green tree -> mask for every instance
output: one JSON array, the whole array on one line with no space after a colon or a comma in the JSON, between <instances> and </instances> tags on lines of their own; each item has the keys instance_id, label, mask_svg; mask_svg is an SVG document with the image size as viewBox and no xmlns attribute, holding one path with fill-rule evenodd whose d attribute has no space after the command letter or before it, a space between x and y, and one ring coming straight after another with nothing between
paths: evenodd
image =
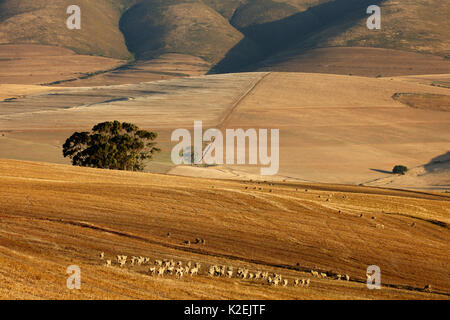
<instances>
[{"instance_id":1,"label":"green tree","mask_svg":"<svg viewBox=\"0 0 450 320\"><path fill-rule=\"evenodd\" d=\"M157 138L157 133L141 130L134 124L124 122L114 121L100 123L94 126L91 132L75 132L71 137L67 139L63 146L63 156L71 158L73 166L91 167L118 170L141 171L145 168L144 160L151 160L154 154L160 150L153 141Z\"/></svg>"},{"instance_id":2,"label":"green tree","mask_svg":"<svg viewBox=\"0 0 450 320\"><path fill-rule=\"evenodd\" d=\"M404 175L408 170L409 169L405 166L401 165L397 165L393 168L392 172L395 174L399 174Z\"/></svg>"}]
</instances>

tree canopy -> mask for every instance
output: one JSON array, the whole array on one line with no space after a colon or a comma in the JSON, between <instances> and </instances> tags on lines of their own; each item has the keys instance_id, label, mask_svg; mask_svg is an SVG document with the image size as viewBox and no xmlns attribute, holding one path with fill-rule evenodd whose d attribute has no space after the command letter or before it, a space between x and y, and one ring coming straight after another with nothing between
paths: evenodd
<instances>
[{"instance_id":1,"label":"tree canopy","mask_svg":"<svg viewBox=\"0 0 450 320\"><path fill-rule=\"evenodd\" d=\"M397 165L393 168L392 172L395 174L405 175L405 174L408 170L408 168L406 166L402 165Z\"/></svg>"},{"instance_id":2,"label":"tree canopy","mask_svg":"<svg viewBox=\"0 0 450 320\"><path fill-rule=\"evenodd\" d=\"M63 146L63 156L71 158L73 166L93 167L98 168L121 170L142 171L145 167L144 161L152 159L153 155L160 150L154 141L157 137L157 133L143 130L133 124L124 122L114 121L100 123L94 126L91 132L76 132L70 137L66 141Z\"/></svg>"}]
</instances>

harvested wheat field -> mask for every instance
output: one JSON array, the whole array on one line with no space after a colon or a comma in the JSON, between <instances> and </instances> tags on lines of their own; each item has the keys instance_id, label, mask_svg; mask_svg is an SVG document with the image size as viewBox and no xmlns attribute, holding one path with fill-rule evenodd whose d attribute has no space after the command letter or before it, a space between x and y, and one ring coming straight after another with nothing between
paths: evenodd
<instances>
[{"instance_id":1,"label":"harvested wheat field","mask_svg":"<svg viewBox=\"0 0 450 320\"><path fill-rule=\"evenodd\" d=\"M124 64L124 60L115 59L95 56L77 54L71 50L53 46L22 44L17 45L9 44L0 44L0 84L15 84L36 85L48 83L61 80L65 80L83 76L94 72L116 68Z\"/></svg>"},{"instance_id":2,"label":"harvested wheat field","mask_svg":"<svg viewBox=\"0 0 450 320\"><path fill-rule=\"evenodd\" d=\"M50 92L55 91L59 88L55 87L50 87L34 85L29 85L7 84L0 84L0 100L4 100L9 101L13 100L29 95L45 92Z\"/></svg>"},{"instance_id":3,"label":"harvested wheat field","mask_svg":"<svg viewBox=\"0 0 450 320\"><path fill-rule=\"evenodd\" d=\"M278 128L280 132L280 168L279 175L287 179L314 182L361 184L382 177L390 176L389 171L397 164L404 164L411 168L427 164L433 159L448 152L450 143L450 113L435 111L430 108L413 108L398 101L393 98L396 93L406 92L419 94L425 97L423 104L438 104L429 98L439 96L443 102L448 96L448 89L386 78L376 79L335 75L287 73L268 73L258 84L233 110L219 127L224 128ZM244 177L244 172L254 174L258 172L257 168L237 166L227 166L238 176ZM443 178L436 190L448 188L450 180ZM176 169L177 174L181 174L181 169Z\"/></svg>"},{"instance_id":4,"label":"harvested wheat field","mask_svg":"<svg viewBox=\"0 0 450 320\"><path fill-rule=\"evenodd\" d=\"M0 283L0 298L65 299L285 299L448 299L450 295L449 258L450 197L439 194L338 185L273 184L244 181L227 181L92 169L53 164L0 160ZM173 274L153 275L148 272L156 260L165 260L202 265L196 273L178 278ZM382 290L367 290L365 283L366 268L374 263L382 269ZM82 289L73 291L66 289L66 268L70 265L79 265L82 273ZM287 286L273 286L256 277L257 271L276 273L288 281ZM207 275L210 265L233 267L232 277ZM238 268L245 268L255 275L252 279L236 278ZM127 255L127 263L122 267L118 266L116 255ZM309 286L293 286L296 278L310 280ZM131 265L131 256L150 259ZM326 274L324 278L311 275L311 270ZM425 285L431 285L431 292L424 292Z\"/></svg>"},{"instance_id":5,"label":"harvested wheat field","mask_svg":"<svg viewBox=\"0 0 450 320\"><path fill-rule=\"evenodd\" d=\"M70 79L59 81L54 81L52 85L64 87L81 87L108 86L126 84L138 84L142 82L147 82L181 78L194 76L198 76L206 74L210 66L207 62L200 58L187 55L175 54L166 54L156 58L144 61L131 62L113 69L86 75L80 75Z\"/></svg>"},{"instance_id":6,"label":"harvested wheat field","mask_svg":"<svg viewBox=\"0 0 450 320\"><path fill-rule=\"evenodd\" d=\"M450 72L450 60L439 56L427 54L390 49L363 47L328 47L306 50L299 50L299 49L288 51L270 58L256 66L255 69L259 71L322 73L374 77L403 76L413 75L440 74Z\"/></svg>"},{"instance_id":7,"label":"harvested wheat field","mask_svg":"<svg viewBox=\"0 0 450 320\"><path fill-rule=\"evenodd\" d=\"M389 171L399 163L412 168L425 165L435 158L446 153L450 142L450 113L411 107L392 98L398 93L415 93L427 98L421 102L426 104L429 97L448 97L448 89L400 79L383 78L375 79L352 76L299 73L240 73L186 78L135 84L98 87L64 88L54 92L42 92L0 102L0 157L24 160L67 163L61 155L61 144L75 131L89 129L98 122L116 120L127 121L159 133L158 141L163 151L149 167L152 172L219 178L245 179L259 174L259 166L221 166L206 168L174 167L170 160L170 151L175 144L170 141L172 130L180 128L191 128L195 120L202 120L204 128L257 128L280 129L280 170L277 179L310 182L359 184L390 176ZM431 190L448 190L449 180L438 176L440 181L422 187Z\"/></svg>"}]
</instances>

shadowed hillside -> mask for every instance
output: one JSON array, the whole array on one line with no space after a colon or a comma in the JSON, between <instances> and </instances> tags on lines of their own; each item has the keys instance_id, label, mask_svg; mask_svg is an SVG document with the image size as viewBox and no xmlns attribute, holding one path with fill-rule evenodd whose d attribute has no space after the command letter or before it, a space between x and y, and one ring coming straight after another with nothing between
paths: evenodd
<instances>
[{"instance_id":1,"label":"shadowed hillside","mask_svg":"<svg viewBox=\"0 0 450 320\"><path fill-rule=\"evenodd\" d=\"M423 1L409 0L396 1L392 0L370 1L373 3L380 2L382 13L382 23L381 30L373 31L366 28L366 19L357 20L355 24L346 20L340 21L338 25L327 28L317 33L301 46L312 45L322 47L347 46L387 48L427 53L443 56L450 56L450 21L448 17L450 13L450 1L428 0Z\"/></svg>"},{"instance_id":2,"label":"shadowed hillside","mask_svg":"<svg viewBox=\"0 0 450 320\"><path fill-rule=\"evenodd\" d=\"M258 1L251 1L244 5L243 5L236 10L231 20L232 25L241 30L251 25L257 25L283 19L298 12L297 8L285 3L276 2L272 0L260 0Z\"/></svg>"},{"instance_id":3,"label":"shadowed hillside","mask_svg":"<svg viewBox=\"0 0 450 320\"><path fill-rule=\"evenodd\" d=\"M164 54L183 54L200 58L213 65L211 72L220 73L255 70L265 67L268 71L282 71L279 65L296 58L301 66L304 56L312 49L334 47L351 47L381 48L432 54L447 58L450 54L450 25L449 20L450 4L436 0L413 1L375 0L151 0L102 0L96 1L80 0L78 4L82 10L82 30L72 31L65 27L67 5L72 4L67 0L56 0L49 4L40 0L2 0L0 4L0 44L40 44L58 46L71 49L78 53L105 56L124 59L132 57L131 51L140 61L157 58ZM382 9L382 30L368 30L366 26L366 7L377 3ZM321 66L325 61L319 59L312 64L318 66L307 72L324 72ZM347 73L366 75L374 72L359 72L357 67ZM342 73L332 68L325 72ZM292 71L305 71L294 66ZM411 74L403 71L394 75Z\"/></svg>"},{"instance_id":4,"label":"shadowed hillside","mask_svg":"<svg viewBox=\"0 0 450 320\"><path fill-rule=\"evenodd\" d=\"M285 50L280 50L264 62L246 70L260 70L283 71L287 68L289 71L316 72L346 74L368 75L373 76L382 75L440 73L448 73L448 58L450 54L450 25L448 17L450 10L450 5L446 2L430 0L420 2L407 0L401 2L388 0L382 1L361 1L362 7L350 6L347 12L344 5L352 1L341 0L327 3L312 8L296 16L309 14L319 19L311 18L311 23L318 20L317 28L284 42L289 43ZM368 30L366 24L367 16L364 7L370 3L378 2L382 11L382 23L381 30ZM339 58L338 69L333 66L336 56L340 56L342 50L333 50L338 47L347 48L362 47L367 48L366 54L361 55L364 51L356 51L346 50L347 60ZM431 60L436 61L441 60L440 64L443 68L432 68L428 71L416 65L424 65L421 60ZM275 22L266 26L262 25L253 28L256 35L261 34L267 38L267 31L258 32L258 29L276 30L274 26L282 22ZM376 60L381 60L369 71L364 64ZM438 55L435 57L417 55L415 59L412 54L402 52ZM329 48L329 54L318 53L317 48ZM400 57L406 55L391 65L390 56ZM345 11L326 9L336 7L339 2ZM379 48L399 51L372 51L368 48ZM399 70L392 70L395 64ZM286 30L286 26L279 29ZM286 22L294 17L289 17ZM244 30L244 34L250 34Z\"/></svg>"},{"instance_id":5,"label":"shadowed hillside","mask_svg":"<svg viewBox=\"0 0 450 320\"><path fill-rule=\"evenodd\" d=\"M285 4L276 3L270 0L263 0L265 1L246 5L237 10L232 22L236 26L245 34L247 38L258 44L261 49L262 56L267 57L280 52L291 47L295 44L305 40L327 27L334 28L343 21L348 21L346 28L353 25L366 16L366 9L368 5L381 2L384 0L340 0L324 2L311 7L306 10L299 12L295 7ZM214 72L236 71L243 67L248 70L239 60L233 64L228 57L223 61L214 67ZM304 50L304 46L301 43L296 50L296 52ZM280 19L273 19L277 15ZM313 44L308 47L314 47ZM340 31L346 30L341 28Z\"/></svg>"},{"instance_id":6,"label":"shadowed hillside","mask_svg":"<svg viewBox=\"0 0 450 320\"><path fill-rule=\"evenodd\" d=\"M137 58L142 59L153 58L165 53L182 53L200 57L211 63L216 63L222 59L228 51L242 40L244 36L240 32L233 28L225 18L211 8L196 0L189 1L169 0L154 0L139 3L126 12L120 22L121 29L126 37L129 49L136 54Z\"/></svg>"}]
</instances>

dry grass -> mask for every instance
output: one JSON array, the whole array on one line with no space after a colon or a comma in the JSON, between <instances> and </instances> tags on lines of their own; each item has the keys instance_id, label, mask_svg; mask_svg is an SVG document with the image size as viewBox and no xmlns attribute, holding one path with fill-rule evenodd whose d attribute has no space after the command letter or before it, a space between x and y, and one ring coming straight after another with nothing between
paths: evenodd
<instances>
[{"instance_id":1,"label":"dry grass","mask_svg":"<svg viewBox=\"0 0 450 320\"><path fill-rule=\"evenodd\" d=\"M343 19L341 23L335 24L316 33L302 44L303 46L326 47L372 47L435 54L443 57L450 55L450 45L448 40L450 36L450 23L447 17L450 9L450 4L439 0L426 0L422 1L408 0L397 1L393 0L386 0L379 4L382 11L382 23L381 30L368 30L366 23L368 15L363 17L356 22L351 19Z\"/></svg>"},{"instance_id":2,"label":"dry grass","mask_svg":"<svg viewBox=\"0 0 450 320\"><path fill-rule=\"evenodd\" d=\"M394 95L394 99L411 107L415 108L436 111L443 111L450 112L450 96L446 95L432 94L408 93L398 93Z\"/></svg>"},{"instance_id":3,"label":"dry grass","mask_svg":"<svg viewBox=\"0 0 450 320\"><path fill-rule=\"evenodd\" d=\"M125 61L115 59L83 55L79 55L70 50L51 46L37 45L0 45L0 84L40 84L47 83L59 80L66 80L81 76L88 73L120 67Z\"/></svg>"},{"instance_id":4,"label":"dry grass","mask_svg":"<svg viewBox=\"0 0 450 320\"><path fill-rule=\"evenodd\" d=\"M449 196L348 186L325 185L275 184L208 180L147 174L108 171L39 163L0 160L0 262L1 298L30 299L321 299L447 299L450 293L450 282L442 266L449 265L449 230L430 221L435 220L450 224ZM275 288L249 281L212 279L205 275L205 267L216 263L278 272L289 278L310 276L303 272L310 269L350 274L352 282L312 279L311 288ZM104 268L97 254L103 251L108 259L118 254L149 256L153 259L164 258L203 263L203 272L197 277L176 280L170 277L156 278L146 275L143 268ZM381 266L383 290L369 291L363 283L366 269L371 263ZM74 263L82 268L82 291L71 292L65 288L65 269ZM206 245L185 246L181 242L198 238L206 239ZM437 294L424 293L419 290L427 284L431 284ZM384 230L375 227L384 224Z\"/></svg>"},{"instance_id":5,"label":"dry grass","mask_svg":"<svg viewBox=\"0 0 450 320\"><path fill-rule=\"evenodd\" d=\"M5 0L0 3L0 44L32 44L56 46L73 50L80 54L103 56L119 59L130 59L131 55L127 48L123 34L119 31L120 8L118 4L120 0L100 0L96 1L80 0L76 3L82 10L81 30L69 30L66 26L67 15L66 10L72 3L66 0L55 0L50 3L45 0Z\"/></svg>"},{"instance_id":6,"label":"dry grass","mask_svg":"<svg viewBox=\"0 0 450 320\"><path fill-rule=\"evenodd\" d=\"M82 76L75 79L56 84L57 86L72 87L110 86L111 85L132 84L181 78L185 77L205 75L211 66L203 59L192 56L177 54L165 54L157 58L144 61L139 61L125 65L113 70L86 78Z\"/></svg>"},{"instance_id":7,"label":"dry grass","mask_svg":"<svg viewBox=\"0 0 450 320\"><path fill-rule=\"evenodd\" d=\"M32 85L27 85L5 84L0 84L0 100L11 99L18 98L43 92L51 92L52 90L56 90L59 88L53 87L40 86Z\"/></svg>"},{"instance_id":8,"label":"dry grass","mask_svg":"<svg viewBox=\"0 0 450 320\"><path fill-rule=\"evenodd\" d=\"M123 16L120 24L122 32L126 38L129 49L140 59L154 58L167 53L176 53L197 56L213 64L222 60L229 51L245 37L236 29L221 15L201 1L177 1L160 1L140 2L128 10Z\"/></svg>"},{"instance_id":9,"label":"dry grass","mask_svg":"<svg viewBox=\"0 0 450 320\"><path fill-rule=\"evenodd\" d=\"M299 54L299 50L288 51L273 57L263 62L255 68L259 71L299 72L335 74L374 77L384 77L429 74L437 74L450 73L450 60L436 56L390 49L376 48L352 47L333 47L329 48L321 48L308 50Z\"/></svg>"},{"instance_id":10,"label":"dry grass","mask_svg":"<svg viewBox=\"0 0 450 320\"><path fill-rule=\"evenodd\" d=\"M431 159L447 152L449 143L449 113L436 112L408 107L391 98L397 92L422 92L428 94L446 94L446 89L390 78L372 79L368 78L319 74L271 73L259 82L266 73L243 73L189 78L141 84L92 88L70 88L58 91L58 95L48 94L31 95L11 102L0 103L0 127L7 132L6 137L0 137L0 157L40 161L65 162L61 155L61 145L73 131L90 129L93 125L101 121L113 120L130 121L144 128L155 130L160 134L158 140L163 151L149 169L155 172L166 172L171 169L170 152L174 144L170 140L171 131L178 128L191 128L195 120L202 120L204 127L235 128L280 128L280 178L301 181L359 184L385 176L380 170L390 171L394 165L401 163L413 168L428 163ZM232 177L240 179L259 173L259 167L241 166L223 167L213 167L206 169L178 168L172 172L176 174L212 177ZM443 181L435 181L435 185L448 184Z\"/></svg>"},{"instance_id":11,"label":"dry grass","mask_svg":"<svg viewBox=\"0 0 450 320\"><path fill-rule=\"evenodd\" d=\"M401 163L413 168L427 163L433 158L448 152L450 130L450 118L448 113L440 113L410 108L392 99L395 92L425 92L431 94L446 94L446 89L391 80L387 78L378 79L320 74L271 73L242 101L222 126L224 128L280 128L280 175L288 179L298 179L302 181L338 183L361 183L381 177L380 170L390 171L394 165ZM243 168L235 165L232 169L238 171L256 174L259 168Z\"/></svg>"}]
</instances>

